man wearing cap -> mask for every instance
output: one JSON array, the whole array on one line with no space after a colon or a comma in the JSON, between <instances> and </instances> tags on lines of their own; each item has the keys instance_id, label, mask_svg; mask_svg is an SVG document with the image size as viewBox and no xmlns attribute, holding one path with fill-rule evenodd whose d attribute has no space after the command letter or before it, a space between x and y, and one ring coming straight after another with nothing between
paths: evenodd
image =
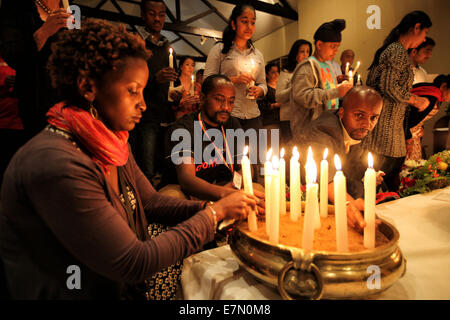
<instances>
[{"instance_id":1,"label":"man wearing cap","mask_svg":"<svg viewBox=\"0 0 450 320\"><path fill-rule=\"evenodd\" d=\"M336 20L322 24L314 34L315 48L314 55L304 60L296 67L291 81L292 87L290 95L291 110L295 110L291 123L291 130L294 136L302 137L304 131L304 127L319 116L323 111L330 110L337 110L339 106L339 98L344 96L348 90L352 88L352 84L344 83L338 84L327 62L333 59L337 52L341 41L341 32L345 27L345 20L341 19Z\"/></svg>"}]
</instances>

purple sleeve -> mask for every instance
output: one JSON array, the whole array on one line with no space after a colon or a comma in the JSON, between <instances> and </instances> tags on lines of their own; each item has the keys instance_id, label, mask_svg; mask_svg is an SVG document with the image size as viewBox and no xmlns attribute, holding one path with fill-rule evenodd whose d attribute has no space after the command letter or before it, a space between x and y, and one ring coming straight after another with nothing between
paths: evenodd
<instances>
[{"instance_id":1,"label":"purple sleeve","mask_svg":"<svg viewBox=\"0 0 450 320\"><path fill-rule=\"evenodd\" d=\"M27 195L35 210L61 244L78 260L96 272L111 279L131 283L142 281L164 268L200 250L203 244L212 240L214 236L213 223L207 211L201 211L193 216L152 240L140 241L129 227L127 223L112 205L105 192L105 182L101 173L83 158L59 152L56 157L52 155L52 166L44 166L23 177ZM172 207L172 200L158 197L153 189L149 186L151 197L145 201L147 209L156 215L158 210L164 207ZM175 203L177 213L183 213L187 216L194 211L195 203L189 206ZM47 158L50 150L44 150L39 158ZM165 214L175 216L170 210L165 210Z\"/></svg>"}]
</instances>

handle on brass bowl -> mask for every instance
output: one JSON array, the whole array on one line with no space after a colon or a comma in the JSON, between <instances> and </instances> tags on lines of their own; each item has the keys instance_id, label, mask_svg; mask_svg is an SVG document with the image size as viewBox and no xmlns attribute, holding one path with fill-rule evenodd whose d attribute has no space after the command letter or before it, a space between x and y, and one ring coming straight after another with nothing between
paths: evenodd
<instances>
[{"instance_id":1,"label":"handle on brass bowl","mask_svg":"<svg viewBox=\"0 0 450 320\"><path fill-rule=\"evenodd\" d=\"M291 279L288 280L288 284L293 291L297 292L301 298L307 299L318 300L322 297L323 289L323 279L319 269L315 264L311 263L308 268L304 270L295 268L294 262L289 262L283 267L278 276L278 289L283 299L288 300L295 300L287 291L285 287L285 279L291 269L293 269L304 278L308 277L312 275L314 279L303 279L299 280L296 276L291 275Z\"/></svg>"}]
</instances>

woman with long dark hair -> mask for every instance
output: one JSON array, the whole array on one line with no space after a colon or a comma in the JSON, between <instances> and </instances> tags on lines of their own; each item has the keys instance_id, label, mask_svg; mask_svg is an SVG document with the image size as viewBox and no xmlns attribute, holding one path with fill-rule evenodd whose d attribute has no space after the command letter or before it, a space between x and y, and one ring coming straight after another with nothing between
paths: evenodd
<instances>
[{"instance_id":1,"label":"woman with long dark hair","mask_svg":"<svg viewBox=\"0 0 450 320\"><path fill-rule=\"evenodd\" d=\"M403 163L406 152L405 136L403 124L408 103L419 110L424 110L429 103L427 99L410 94L414 77L412 66L407 50L418 46L423 42L432 24L428 15L421 11L415 11L406 15L396 27L389 33L382 46L376 51L373 62L370 66L367 81L367 85L376 89L383 96L383 107L378 124L361 144L371 150L376 157L378 168L386 173L385 180L387 187L392 191L397 191L396 179Z\"/></svg>"},{"instance_id":2,"label":"woman with long dark hair","mask_svg":"<svg viewBox=\"0 0 450 320\"><path fill-rule=\"evenodd\" d=\"M263 56L261 52L253 46L251 39L255 31L256 19L255 9L251 5L245 4L239 4L233 10L229 19L229 23L223 33L223 37L222 41L214 46L209 53L205 67L204 77L214 74L223 74L229 77L235 86L236 92L236 98L232 114L235 117L239 119L244 130L251 128L258 129L262 127L259 108L255 100L262 97L267 93L267 89L264 66L265 65Z\"/></svg>"},{"instance_id":3,"label":"woman with long dark hair","mask_svg":"<svg viewBox=\"0 0 450 320\"><path fill-rule=\"evenodd\" d=\"M279 78L278 77L276 96L276 102L280 104L280 124L282 143L287 143L291 138L290 124L291 112L289 107L290 83L294 70L298 63L311 56L312 52L312 45L309 41L302 39L298 39L292 45L287 57L286 67L281 70Z\"/></svg>"}]
</instances>

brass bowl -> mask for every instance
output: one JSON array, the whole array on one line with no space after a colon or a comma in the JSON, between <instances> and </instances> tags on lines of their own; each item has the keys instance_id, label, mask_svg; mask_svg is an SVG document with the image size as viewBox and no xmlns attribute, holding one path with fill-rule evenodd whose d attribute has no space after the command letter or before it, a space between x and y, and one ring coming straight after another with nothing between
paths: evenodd
<instances>
[{"instance_id":1,"label":"brass bowl","mask_svg":"<svg viewBox=\"0 0 450 320\"><path fill-rule=\"evenodd\" d=\"M378 229L390 240L385 244L378 247L357 252L340 253L324 251L307 251L300 248L278 244L274 244L262 239L257 239L241 226L236 226L229 237L229 243L233 252L237 257L242 267L265 284L277 288L283 299L357 299L380 293L388 288L406 273L406 261L398 245L399 233L394 226L381 219L382 222Z\"/></svg>"}]
</instances>

